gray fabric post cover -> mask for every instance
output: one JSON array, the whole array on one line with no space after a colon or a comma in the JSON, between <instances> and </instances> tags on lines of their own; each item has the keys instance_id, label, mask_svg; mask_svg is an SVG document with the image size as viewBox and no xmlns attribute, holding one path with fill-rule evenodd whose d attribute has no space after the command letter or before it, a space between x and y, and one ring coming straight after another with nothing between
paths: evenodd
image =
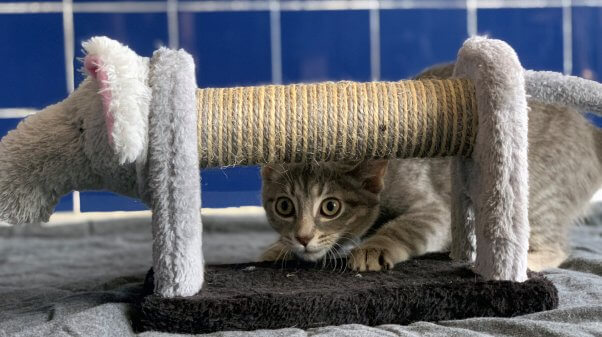
<instances>
[{"instance_id":1,"label":"gray fabric post cover","mask_svg":"<svg viewBox=\"0 0 602 337\"><path fill-rule=\"evenodd\" d=\"M197 116L195 102L196 83L193 58L183 50L170 50L162 47L154 53L150 65L151 70L149 82L153 92L150 108L149 125L149 143L147 167L140 179L145 182L152 209L153 251L153 264L156 271L155 292L163 297L186 296L193 295L201 289L203 281L202 227L200 215L200 173L197 146Z\"/></svg>"},{"instance_id":2,"label":"gray fabric post cover","mask_svg":"<svg viewBox=\"0 0 602 337\"><path fill-rule=\"evenodd\" d=\"M474 37L467 40L460 49L453 76L471 79L476 87L479 126L471 158L466 159L462 165L452 165L452 174L458 176L453 179L453 187L460 190L469 200L459 196L457 190L452 201L452 257L472 257L472 252L458 251L464 249L472 249L472 234L476 237L475 271L486 279L497 280L525 281L527 277L527 256L529 232L528 209L528 182L527 139L528 119L524 72L515 51L504 41L480 37ZM471 210L474 211L474 234L472 228Z\"/></svg>"}]
</instances>

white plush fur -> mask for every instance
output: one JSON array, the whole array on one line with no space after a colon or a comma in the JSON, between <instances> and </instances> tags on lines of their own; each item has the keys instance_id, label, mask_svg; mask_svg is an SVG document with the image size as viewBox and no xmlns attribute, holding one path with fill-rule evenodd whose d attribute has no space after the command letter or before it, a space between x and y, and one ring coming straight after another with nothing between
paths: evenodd
<instances>
[{"instance_id":1,"label":"white plush fur","mask_svg":"<svg viewBox=\"0 0 602 337\"><path fill-rule=\"evenodd\" d=\"M148 85L148 58L139 56L128 47L106 37L94 37L82 44L87 57L96 57L101 60L99 70L105 72L108 78L105 82L110 92L101 94L108 94L110 98L110 104L107 108L114 120L111 136L113 148L119 158L121 164L134 162L138 160L145 161L148 141L148 119L151 91Z\"/></svg>"},{"instance_id":2,"label":"white plush fur","mask_svg":"<svg viewBox=\"0 0 602 337\"><path fill-rule=\"evenodd\" d=\"M528 213L528 182L527 141L528 119L524 74L523 69L514 50L504 41L475 37L467 40L459 52L453 76L470 78L475 85L478 110L479 126L472 158L467 160L462 166L454 166L455 174L460 174L460 183L464 175L465 188L474 209L474 225L476 237L476 251L475 270L486 279L521 281L526 281L529 230ZM457 230L452 233L452 240L457 241L454 245L453 257L470 257L471 252L459 252L458 249L470 249L471 234L469 230ZM463 214L465 219L460 216L453 217L454 227L466 225L468 212L465 208L471 205L456 200L454 206L456 215ZM461 224L456 222L464 220Z\"/></svg>"}]
</instances>

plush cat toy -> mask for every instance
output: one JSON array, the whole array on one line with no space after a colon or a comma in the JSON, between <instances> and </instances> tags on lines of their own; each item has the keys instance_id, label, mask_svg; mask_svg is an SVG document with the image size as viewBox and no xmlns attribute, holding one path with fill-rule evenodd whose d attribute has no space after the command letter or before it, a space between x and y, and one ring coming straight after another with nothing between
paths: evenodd
<instances>
[{"instance_id":1,"label":"plush cat toy","mask_svg":"<svg viewBox=\"0 0 602 337\"><path fill-rule=\"evenodd\" d=\"M203 260L201 245L199 167L268 163L459 155L454 171L453 239L452 254L455 259L474 261L476 271L486 279L526 281L526 263L529 227L527 216L527 94L545 101L588 107L599 113L602 89L598 83L552 73L524 71L513 49L502 41L478 37L467 39L458 55L453 79L416 81L355 83L348 82L221 89L196 89L193 59L185 51L161 48L150 58L142 57L117 42L104 37L96 37L84 43L84 67L87 77L68 98L27 118L0 142L0 220L15 224L47 221L60 197L73 190L106 189L143 200L153 211L155 293L166 297L189 296L198 292L203 282ZM474 209L474 221L468 219Z\"/></svg>"}]
</instances>

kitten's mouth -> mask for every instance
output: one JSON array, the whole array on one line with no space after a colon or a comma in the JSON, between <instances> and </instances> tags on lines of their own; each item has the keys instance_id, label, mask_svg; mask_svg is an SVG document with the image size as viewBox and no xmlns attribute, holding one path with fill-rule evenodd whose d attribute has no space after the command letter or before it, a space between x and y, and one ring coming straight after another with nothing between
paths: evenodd
<instances>
[{"instance_id":1,"label":"kitten's mouth","mask_svg":"<svg viewBox=\"0 0 602 337\"><path fill-rule=\"evenodd\" d=\"M301 259L306 261L315 262L319 260L321 258L326 254L328 250L327 248L315 249L310 250L306 249L299 251L295 251L295 255L299 257Z\"/></svg>"}]
</instances>

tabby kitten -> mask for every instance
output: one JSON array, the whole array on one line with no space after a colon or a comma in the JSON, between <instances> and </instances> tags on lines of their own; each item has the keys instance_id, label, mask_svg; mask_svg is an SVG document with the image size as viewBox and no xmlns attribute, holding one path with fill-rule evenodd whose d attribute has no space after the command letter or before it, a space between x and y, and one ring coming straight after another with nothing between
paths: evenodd
<instances>
[{"instance_id":1,"label":"tabby kitten","mask_svg":"<svg viewBox=\"0 0 602 337\"><path fill-rule=\"evenodd\" d=\"M263 186L262 199L269 223L281 236L262 256L262 260L275 260L289 258L294 255L304 260L315 261L325 257L337 257L350 250L348 261L350 269L361 271L376 271L393 267L397 263L427 252L447 250L450 242L450 158L433 159L406 159L369 161L360 163L338 163L271 165L262 167ZM587 207L592 196L602 184L602 134L577 111L568 108L529 101L529 154L530 194L529 217L531 229L528 265L532 271L558 266L566 257L568 229ZM432 68L420 77L448 77L451 73L450 66Z\"/></svg>"}]
</instances>

